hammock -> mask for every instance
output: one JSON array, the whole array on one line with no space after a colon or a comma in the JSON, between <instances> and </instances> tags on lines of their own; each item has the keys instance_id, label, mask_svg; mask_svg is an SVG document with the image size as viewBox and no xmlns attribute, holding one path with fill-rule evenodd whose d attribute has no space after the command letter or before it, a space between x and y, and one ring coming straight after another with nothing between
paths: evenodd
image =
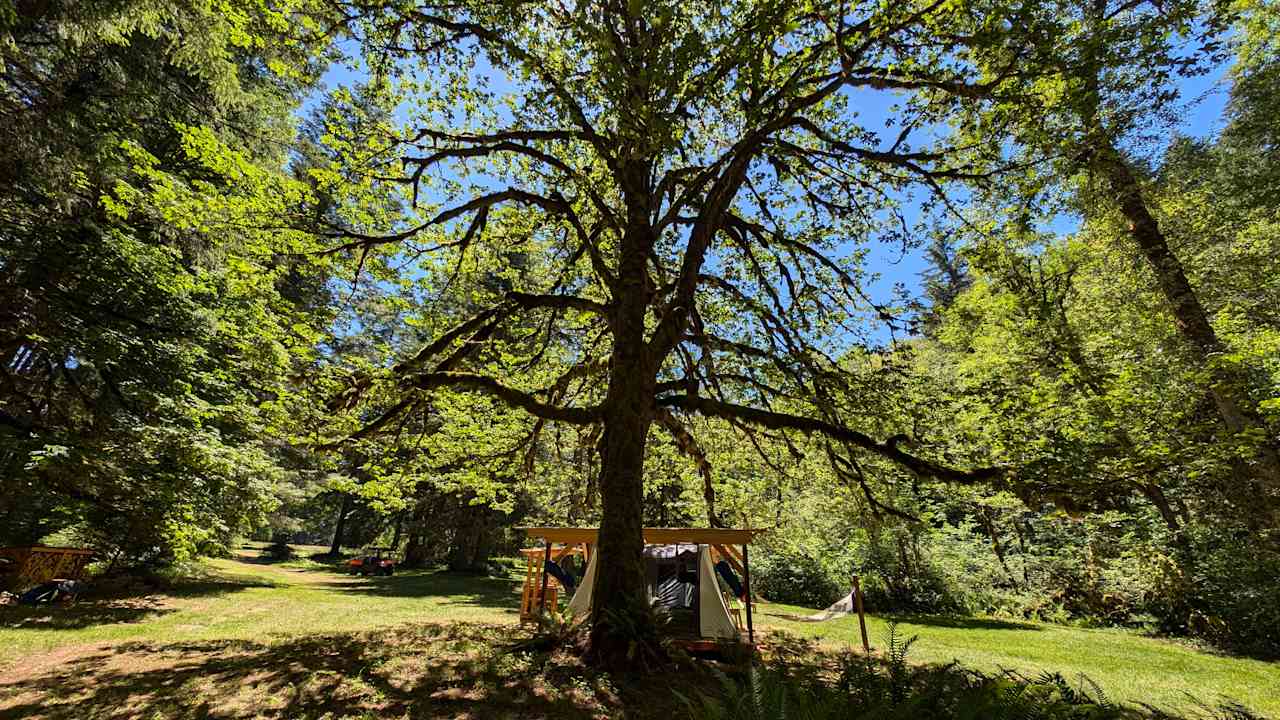
<instances>
[{"instance_id":1,"label":"hammock","mask_svg":"<svg viewBox=\"0 0 1280 720\"><path fill-rule=\"evenodd\" d=\"M824 610L798 619L806 621L820 622L853 614L856 610L854 592L851 590L848 595L834 603Z\"/></svg>"}]
</instances>

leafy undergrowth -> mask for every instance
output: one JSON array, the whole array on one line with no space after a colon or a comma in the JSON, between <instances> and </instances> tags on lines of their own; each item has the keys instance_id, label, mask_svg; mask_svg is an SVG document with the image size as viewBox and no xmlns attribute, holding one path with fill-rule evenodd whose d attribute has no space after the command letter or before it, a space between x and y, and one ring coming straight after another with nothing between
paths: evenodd
<instances>
[{"instance_id":1,"label":"leafy undergrowth","mask_svg":"<svg viewBox=\"0 0 1280 720\"><path fill-rule=\"evenodd\" d=\"M1097 629L979 617L923 615L900 618L899 628L904 633L921 637L911 654L914 664L947 664L957 660L961 665L994 675L1010 668L1030 677L1058 672L1072 679L1084 675L1096 681L1111 699L1131 703L1146 702L1177 709L1195 709L1186 692L1213 700L1232 698L1271 715L1280 717L1280 667L1277 663L1205 652L1197 648L1120 629ZM843 617L824 622L803 622L793 619L813 610L773 604L758 608L756 623L816 640L825 648L832 649L861 646L857 617ZM878 647L887 630L888 619L868 616L867 625L872 645Z\"/></svg>"},{"instance_id":2,"label":"leafy undergrowth","mask_svg":"<svg viewBox=\"0 0 1280 720\"><path fill-rule=\"evenodd\" d=\"M853 652L824 653L802 638L780 636L766 662L736 676L712 671L721 684L715 692L698 691L684 698L688 717L704 720L1174 720L1260 720L1264 717L1232 701L1203 702L1188 693L1189 710L1175 713L1152 705L1116 703L1095 683L1084 675L1073 679L1047 671L1031 677L1008 669L990 674L954 664L914 666L909 657L915 637L905 638L890 624L881 657L870 657Z\"/></svg>"}]
</instances>

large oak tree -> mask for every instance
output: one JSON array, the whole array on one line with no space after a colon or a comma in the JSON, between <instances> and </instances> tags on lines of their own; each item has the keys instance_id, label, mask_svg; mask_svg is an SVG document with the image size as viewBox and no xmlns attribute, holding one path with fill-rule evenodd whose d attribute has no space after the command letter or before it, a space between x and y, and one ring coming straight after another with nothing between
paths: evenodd
<instances>
[{"instance_id":1,"label":"large oak tree","mask_svg":"<svg viewBox=\"0 0 1280 720\"><path fill-rule=\"evenodd\" d=\"M406 186L418 213L380 232L335 222L331 251L351 257L358 273L376 258L438 256L457 269L478 258L496 266L515 252L535 253L549 266L544 282L515 287L389 370L399 395L353 435L361 439L392 427L434 390L446 387L490 394L547 422L600 425L602 515L591 644L601 662L622 662L636 637L649 637L641 560L643 472L647 437L656 422L696 459L701 454L682 417L694 413L721 418L746 432L818 434L828 439L833 461L850 471L859 452L886 458L917 474L963 483L991 479L993 469L959 470L933 458L919 438L879 438L850 425L848 399L876 388L851 389L841 355L875 340L866 327L894 316L866 294L859 259L867 241L910 242L909 189L940 199L945 184L984 176L954 162L941 127L958 98L982 98L994 93L1019 65L1016 50L1004 68L981 72L967 58L969 47L1019 11L1003 6L911 0L891 3L498 2L345 6L366 67L409 123L402 136L371 139L360 155L365 180ZM559 372L546 386L530 387L491 347L514 327L535 328L533 345L560 347L558 365L541 352L530 353L522 368L544 359ZM888 128L864 126L860 110L869 103L890 106ZM368 373L355 378L341 401L351 407L378 381ZM709 522L718 522L708 479Z\"/></svg>"}]
</instances>

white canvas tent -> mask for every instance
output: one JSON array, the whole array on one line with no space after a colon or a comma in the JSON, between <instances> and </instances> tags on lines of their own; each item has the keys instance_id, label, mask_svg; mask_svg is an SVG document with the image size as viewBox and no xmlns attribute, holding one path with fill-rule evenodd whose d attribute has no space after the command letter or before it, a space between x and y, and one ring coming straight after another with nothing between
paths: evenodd
<instances>
[{"instance_id":1,"label":"white canvas tent","mask_svg":"<svg viewBox=\"0 0 1280 720\"><path fill-rule=\"evenodd\" d=\"M698 554L699 629L702 637L738 640L740 634L730 614L724 593L720 589L719 583L711 559L711 549L702 545Z\"/></svg>"},{"instance_id":2,"label":"white canvas tent","mask_svg":"<svg viewBox=\"0 0 1280 720\"><path fill-rule=\"evenodd\" d=\"M645 528L644 532L648 601L673 615L671 626L701 642L742 641L754 642L749 594L750 580L747 546L758 530L675 528ZM580 618L590 615L599 559L594 549L597 536L596 528L524 528L529 537L545 541L544 559L549 562L572 547L588 557L585 571L567 605L568 612ZM546 603L548 576L545 572L527 576L525 594L529 608L522 608L522 616L534 617ZM745 615L730 609L716 565L722 563L720 571L731 577L736 575L745 587Z\"/></svg>"},{"instance_id":3,"label":"white canvas tent","mask_svg":"<svg viewBox=\"0 0 1280 720\"><path fill-rule=\"evenodd\" d=\"M590 611L597 564L597 554L592 554L581 582L568 604L568 610L576 617L580 618L588 616Z\"/></svg>"},{"instance_id":4,"label":"white canvas tent","mask_svg":"<svg viewBox=\"0 0 1280 720\"><path fill-rule=\"evenodd\" d=\"M705 638L738 639L741 633L734 622L724 595L721 590L711 558L711 548L700 545L697 555L698 630L700 636ZM597 555L593 554L589 562L584 576L568 605L568 610L576 617L585 617L590 613L597 560Z\"/></svg>"}]
</instances>

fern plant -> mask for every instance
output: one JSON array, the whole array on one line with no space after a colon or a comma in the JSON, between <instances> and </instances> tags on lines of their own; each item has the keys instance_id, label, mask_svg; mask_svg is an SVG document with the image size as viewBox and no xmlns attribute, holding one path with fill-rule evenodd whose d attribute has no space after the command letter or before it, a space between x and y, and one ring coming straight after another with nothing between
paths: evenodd
<instances>
[{"instance_id":1,"label":"fern plant","mask_svg":"<svg viewBox=\"0 0 1280 720\"><path fill-rule=\"evenodd\" d=\"M1010 669L990 674L953 664L914 668L907 662L916 637L904 637L893 623L887 632L884 657L875 659L850 652L841 657L839 674L834 684L818 675L792 675L775 668L754 666L739 679L714 670L720 691L682 699L691 719L730 720L1267 720L1234 703L1226 702L1211 706L1199 702L1200 712L1178 717L1148 706L1135 707L1114 703L1097 683L1082 674L1075 682L1056 672L1043 672L1031 678Z\"/></svg>"},{"instance_id":2,"label":"fern plant","mask_svg":"<svg viewBox=\"0 0 1280 720\"><path fill-rule=\"evenodd\" d=\"M753 665L739 683L716 668L711 671L720 684L720 693L717 697L698 692L697 702L678 694L688 710L691 718L710 720L785 720L803 718L807 720L819 720L801 715L791 696L800 696L789 684L785 677Z\"/></svg>"},{"instance_id":3,"label":"fern plant","mask_svg":"<svg viewBox=\"0 0 1280 720\"><path fill-rule=\"evenodd\" d=\"M908 655L913 644L919 639L914 635L904 640L898 629L897 621L889 621L885 638L886 650L884 658L889 681L889 691L891 702L896 705L901 703L910 692L911 678L911 671L908 661Z\"/></svg>"},{"instance_id":4,"label":"fern plant","mask_svg":"<svg viewBox=\"0 0 1280 720\"><path fill-rule=\"evenodd\" d=\"M888 682L878 661L873 657L854 652L846 652L840 658L840 671L835 688L838 693L848 699L849 703L855 707L869 707L879 705L885 702L888 696Z\"/></svg>"}]
</instances>

